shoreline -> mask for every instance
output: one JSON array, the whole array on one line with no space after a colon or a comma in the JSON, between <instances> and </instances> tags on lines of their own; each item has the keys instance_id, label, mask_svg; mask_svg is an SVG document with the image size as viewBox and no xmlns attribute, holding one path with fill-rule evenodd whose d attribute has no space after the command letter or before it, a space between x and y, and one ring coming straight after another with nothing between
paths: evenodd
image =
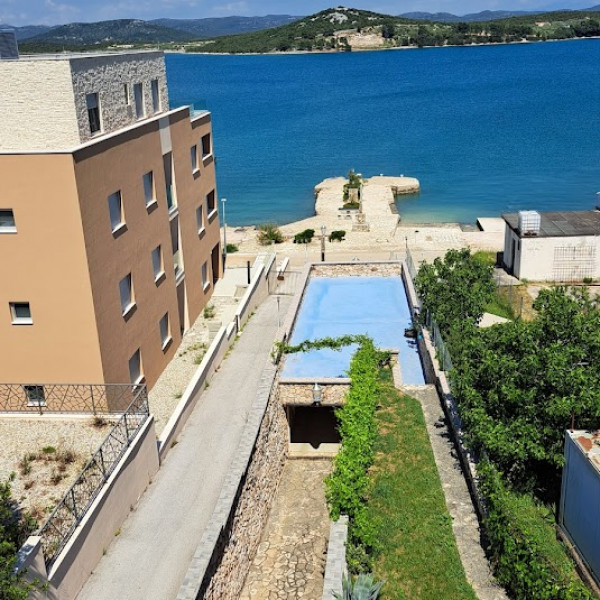
<instances>
[{"instance_id":1,"label":"shoreline","mask_svg":"<svg viewBox=\"0 0 600 600\"><path fill-rule=\"evenodd\" d=\"M378 52L404 50L418 50L433 49L456 48L477 48L516 45L528 45L544 43L565 42L572 42L588 40L600 39L600 36L588 36L563 39L531 40L525 40L510 42L494 42L478 44L472 44L458 45L448 44L441 46L401 46L385 47L357 48L350 51L342 50L296 50L280 52L276 51L264 52L191 52L178 50L166 51L164 53L197 56L195 55L207 56L279 56L312 55L321 55L325 54L329 55L346 54L369 52Z\"/></svg>"}]
</instances>

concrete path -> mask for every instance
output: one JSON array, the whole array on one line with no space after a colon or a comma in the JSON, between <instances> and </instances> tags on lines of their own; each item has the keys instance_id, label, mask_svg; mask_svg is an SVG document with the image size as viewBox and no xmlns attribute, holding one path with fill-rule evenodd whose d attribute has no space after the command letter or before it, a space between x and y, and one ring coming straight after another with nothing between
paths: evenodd
<instances>
[{"instance_id":1,"label":"concrete path","mask_svg":"<svg viewBox=\"0 0 600 600\"><path fill-rule=\"evenodd\" d=\"M255 398L263 369L268 359L277 328L277 306L275 298L271 296L262 304L246 326L230 355L222 364L208 388L204 391L177 444L170 452L152 484L127 520L79 595L77 600L170 600L176 597L190 561L213 510L245 425L248 412ZM281 311L287 310L289 298L281 297Z\"/></svg>"},{"instance_id":2,"label":"concrete path","mask_svg":"<svg viewBox=\"0 0 600 600\"><path fill-rule=\"evenodd\" d=\"M444 492L447 508L453 520L452 527L467 580L480 600L507 600L506 593L495 580L480 543L480 535L479 524L459 462L454 453L454 447L447 428L444 423L443 411L435 386L426 386L421 388L413 387L402 391L420 400L436 464Z\"/></svg>"}]
</instances>

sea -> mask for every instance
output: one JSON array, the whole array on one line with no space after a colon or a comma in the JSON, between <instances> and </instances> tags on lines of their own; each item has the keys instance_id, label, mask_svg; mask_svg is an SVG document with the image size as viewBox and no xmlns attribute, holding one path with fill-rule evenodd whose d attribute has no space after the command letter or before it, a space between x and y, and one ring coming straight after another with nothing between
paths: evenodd
<instances>
[{"instance_id":1,"label":"sea","mask_svg":"<svg viewBox=\"0 0 600 600\"><path fill-rule=\"evenodd\" d=\"M166 63L171 107L189 103L211 111L219 197L227 199L227 224L244 225L272 222L283 224L314 215L314 186L325 178L347 175L350 168L366 177L380 174L413 176L421 181L421 193L396 199L402 220L409 223L457 222L473 224L478 217L492 217L519 210L586 210L600 202L600 179L600 38L574 41L343 53L240 56L167 54Z\"/></svg>"}]
</instances>

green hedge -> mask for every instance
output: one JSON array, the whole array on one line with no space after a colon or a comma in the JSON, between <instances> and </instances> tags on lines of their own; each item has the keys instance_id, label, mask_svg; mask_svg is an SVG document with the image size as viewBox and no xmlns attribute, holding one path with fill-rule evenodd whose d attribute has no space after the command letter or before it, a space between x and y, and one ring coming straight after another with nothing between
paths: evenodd
<instances>
[{"instance_id":1,"label":"green hedge","mask_svg":"<svg viewBox=\"0 0 600 600\"><path fill-rule=\"evenodd\" d=\"M508 490L502 480L500 473L488 461L481 461L478 466L480 490L487 502L488 514L485 519L485 527L489 540L492 560L496 577L512 597L530 600L591 600L595 597L576 576L574 565L567 555L563 546L556 536L552 514L545 508L536 503L530 494L517 494Z\"/></svg>"}]
</instances>

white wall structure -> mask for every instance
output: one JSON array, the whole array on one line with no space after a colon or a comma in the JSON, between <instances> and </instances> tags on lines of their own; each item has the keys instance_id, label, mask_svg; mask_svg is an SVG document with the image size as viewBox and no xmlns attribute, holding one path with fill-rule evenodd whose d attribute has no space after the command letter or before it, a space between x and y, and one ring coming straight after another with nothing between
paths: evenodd
<instances>
[{"instance_id":1,"label":"white wall structure","mask_svg":"<svg viewBox=\"0 0 600 600\"><path fill-rule=\"evenodd\" d=\"M164 56L162 52L131 51L126 53L76 54L25 56L15 60L5 60L0 63L0 152L44 151L61 149L67 150L93 139L116 131L169 110L169 106ZM90 127L87 94L97 94L100 130L92 131ZM135 85L141 85L142 115L136 110Z\"/></svg>"},{"instance_id":2,"label":"white wall structure","mask_svg":"<svg viewBox=\"0 0 600 600\"><path fill-rule=\"evenodd\" d=\"M600 583L600 436L597 432L593 433L582 431L568 431L566 435L565 448L565 466L563 470L562 488L559 518L559 525L574 546L596 582Z\"/></svg>"},{"instance_id":3,"label":"white wall structure","mask_svg":"<svg viewBox=\"0 0 600 600\"><path fill-rule=\"evenodd\" d=\"M600 279L600 210L540 213L540 229L535 232L522 232L519 227L519 218L518 213L502 215L507 225L505 234L504 263L506 270L518 278L539 281L572 282L588 279Z\"/></svg>"}]
</instances>

